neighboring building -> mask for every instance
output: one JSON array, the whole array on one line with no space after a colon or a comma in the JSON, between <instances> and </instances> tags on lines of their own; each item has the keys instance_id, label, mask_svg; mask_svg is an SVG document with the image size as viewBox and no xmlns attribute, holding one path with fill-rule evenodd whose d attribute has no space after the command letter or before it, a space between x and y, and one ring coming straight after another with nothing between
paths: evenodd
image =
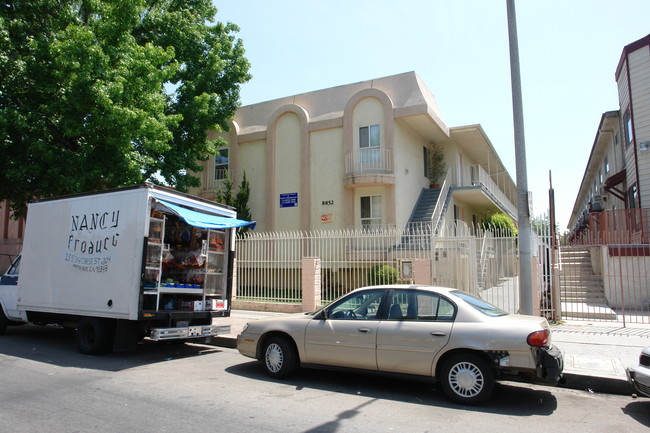
<instances>
[{"instance_id":1,"label":"neighboring building","mask_svg":"<svg viewBox=\"0 0 650 433\"><path fill-rule=\"evenodd\" d=\"M441 223L461 221L468 225L479 224L491 213L504 212L516 221L516 186L480 125L449 127L443 121L433 96L414 72L396 75L307 93L242 107L236 113L229 133L222 134L229 146L220 151L220 155L205 162L201 188L190 192L212 199L228 173L238 186L245 171L249 180L251 192L249 206L260 231L302 230L309 231L358 227L367 228L434 220L441 214ZM433 166L430 157L437 150L443 150L446 171L437 178L430 176Z\"/></svg>"},{"instance_id":2,"label":"neighboring building","mask_svg":"<svg viewBox=\"0 0 650 433\"><path fill-rule=\"evenodd\" d=\"M620 110L603 114L569 222L569 228L573 238L578 238L584 233L596 230L593 223L588 224L602 211L643 208L650 208L650 35L624 47L615 75L618 88ZM618 227L612 227L613 221L609 223L609 230L629 230L635 227L620 227L625 222L621 220ZM604 229L601 224L600 231Z\"/></svg>"}]
</instances>

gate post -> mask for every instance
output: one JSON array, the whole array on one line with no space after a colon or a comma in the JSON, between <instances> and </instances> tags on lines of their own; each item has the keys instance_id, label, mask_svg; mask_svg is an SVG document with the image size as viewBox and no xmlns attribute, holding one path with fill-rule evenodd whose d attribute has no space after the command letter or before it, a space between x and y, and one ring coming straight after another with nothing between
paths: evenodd
<instances>
[{"instance_id":1,"label":"gate post","mask_svg":"<svg viewBox=\"0 0 650 433\"><path fill-rule=\"evenodd\" d=\"M431 261L428 259L413 259L413 269L414 283L418 285L431 285L432 283Z\"/></svg>"},{"instance_id":2,"label":"gate post","mask_svg":"<svg viewBox=\"0 0 650 433\"><path fill-rule=\"evenodd\" d=\"M317 258L303 258L301 263L302 269L302 311L305 312L314 311L320 307L321 299L321 259L316 257Z\"/></svg>"}]
</instances>

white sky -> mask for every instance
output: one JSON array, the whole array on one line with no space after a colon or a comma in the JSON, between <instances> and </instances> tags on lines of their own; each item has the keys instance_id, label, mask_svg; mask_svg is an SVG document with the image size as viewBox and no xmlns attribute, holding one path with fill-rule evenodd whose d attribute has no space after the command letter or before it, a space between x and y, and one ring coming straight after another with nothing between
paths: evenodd
<instances>
[{"instance_id":1,"label":"white sky","mask_svg":"<svg viewBox=\"0 0 650 433\"><path fill-rule=\"evenodd\" d=\"M415 70L435 96L445 122L450 126L481 124L512 177L516 180L506 0L213 0L219 10L217 21L237 23L251 66L252 80L241 87L242 104L247 105L292 95ZM525 128L528 186L533 193L533 214L538 217L548 209L549 169L552 173L556 202L556 218L561 230L565 230L580 185L602 113L619 109L614 75L623 47L650 33L650 0L518 0L516 5Z\"/></svg>"}]
</instances>

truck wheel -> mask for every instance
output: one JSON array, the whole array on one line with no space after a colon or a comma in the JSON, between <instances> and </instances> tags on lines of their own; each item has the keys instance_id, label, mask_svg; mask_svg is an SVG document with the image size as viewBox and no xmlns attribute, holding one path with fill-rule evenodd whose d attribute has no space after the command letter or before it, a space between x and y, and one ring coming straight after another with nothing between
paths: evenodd
<instances>
[{"instance_id":1,"label":"truck wheel","mask_svg":"<svg viewBox=\"0 0 650 433\"><path fill-rule=\"evenodd\" d=\"M0 307L0 335L4 334L8 325L9 321L5 315L1 304Z\"/></svg>"},{"instance_id":2,"label":"truck wheel","mask_svg":"<svg viewBox=\"0 0 650 433\"><path fill-rule=\"evenodd\" d=\"M76 341L78 348L81 353L94 355L104 353L108 351L110 346L110 328L107 322L98 318L90 317L84 317L79 322L76 329Z\"/></svg>"},{"instance_id":3,"label":"truck wheel","mask_svg":"<svg viewBox=\"0 0 650 433\"><path fill-rule=\"evenodd\" d=\"M266 374L274 378L284 378L290 376L296 368L298 362L298 358L296 350L294 346L287 338L281 337L272 337L265 342L264 348L262 354L262 361Z\"/></svg>"},{"instance_id":4,"label":"truck wheel","mask_svg":"<svg viewBox=\"0 0 650 433\"><path fill-rule=\"evenodd\" d=\"M486 361L476 354L468 353L459 353L446 360L442 367L440 380L443 390L449 399L455 402L468 405L473 405L478 404L486 400L492 393L494 386L494 374Z\"/></svg>"}]
</instances>

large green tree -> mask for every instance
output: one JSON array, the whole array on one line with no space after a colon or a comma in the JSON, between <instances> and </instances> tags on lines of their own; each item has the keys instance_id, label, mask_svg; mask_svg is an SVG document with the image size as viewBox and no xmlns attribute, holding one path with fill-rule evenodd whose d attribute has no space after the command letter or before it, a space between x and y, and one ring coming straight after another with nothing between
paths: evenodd
<instances>
[{"instance_id":1,"label":"large green tree","mask_svg":"<svg viewBox=\"0 0 650 433\"><path fill-rule=\"evenodd\" d=\"M220 141L207 141L206 130L225 130L239 103L239 86L251 78L241 39L235 37L237 25L214 22L217 10L209 0L7 0L0 3L0 199L9 199L17 213L24 211L25 203L35 198L116 187L150 181L168 184L182 191L200 182L192 173L200 170L199 161L215 153Z\"/></svg>"}]
</instances>

